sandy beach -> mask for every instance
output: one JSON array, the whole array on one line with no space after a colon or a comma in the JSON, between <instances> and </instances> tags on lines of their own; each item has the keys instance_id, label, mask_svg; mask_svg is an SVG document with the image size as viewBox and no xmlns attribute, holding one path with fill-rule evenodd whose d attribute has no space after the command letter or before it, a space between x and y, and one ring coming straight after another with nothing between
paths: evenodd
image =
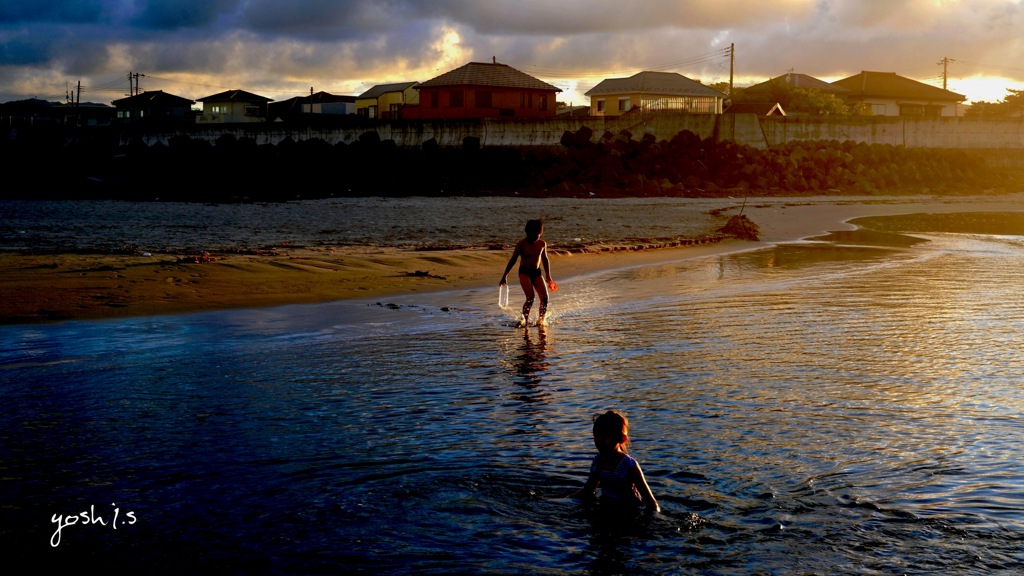
<instances>
[{"instance_id":1,"label":"sandy beach","mask_svg":"<svg viewBox=\"0 0 1024 576\"><path fill-rule=\"evenodd\" d=\"M0 324L26 323L76 319L81 320L180 313L362 298L383 298L393 295L496 285L512 247L439 250L419 250L398 248L317 246L279 249L263 254L210 253L208 259L169 254L52 254L0 253ZM832 231L853 229L845 221L858 217L924 213L1009 212L1024 210L1024 193L985 196L912 196L879 200L861 197L833 197L826 201L795 198L749 199L742 210L761 230L759 243L732 239L682 246L661 247L658 243L592 247L585 253L550 245L553 274L557 281L597 270L685 259L757 247L764 244L799 240ZM710 213L707 221L718 221Z\"/></svg>"}]
</instances>

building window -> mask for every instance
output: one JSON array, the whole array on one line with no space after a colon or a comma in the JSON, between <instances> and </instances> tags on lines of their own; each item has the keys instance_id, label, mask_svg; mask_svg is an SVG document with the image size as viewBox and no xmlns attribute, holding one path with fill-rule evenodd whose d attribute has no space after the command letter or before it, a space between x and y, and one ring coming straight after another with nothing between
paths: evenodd
<instances>
[{"instance_id":1,"label":"building window","mask_svg":"<svg viewBox=\"0 0 1024 576\"><path fill-rule=\"evenodd\" d=\"M372 105L367 108L367 114L369 118L377 118L377 114L378 108L376 105Z\"/></svg>"},{"instance_id":2,"label":"building window","mask_svg":"<svg viewBox=\"0 0 1024 576\"><path fill-rule=\"evenodd\" d=\"M492 91L478 91L476 94L476 108L492 108Z\"/></svg>"},{"instance_id":3,"label":"building window","mask_svg":"<svg viewBox=\"0 0 1024 576\"><path fill-rule=\"evenodd\" d=\"M464 106L464 100L463 102L464 94L462 91L449 91L449 107L454 108L460 108Z\"/></svg>"},{"instance_id":4,"label":"building window","mask_svg":"<svg viewBox=\"0 0 1024 576\"><path fill-rule=\"evenodd\" d=\"M596 108L597 112L604 112L605 110L606 103L604 99L598 99L596 102Z\"/></svg>"},{"instance_id":5,"label":"building window","mask_svg":"<svg viewBox=\"0 0 1024 576\"><path fill-rule=\"evenodd\" d=\"M401 104L397 103L393 103L395 104L390 104L389 109L390 116L392 119L396 119L400 117L401 109Z\"/></svg>"},{"instance_id":6,"label":"building window","mask_svg":"<svg viewBox=\"0 0 1024 576\"><path fill-rule=\"evenodd\" d=\"M228 114L228 107L224 105L211 105L211 114Z\"/></svg>"},{"instance_id":7,"label":"building window","mask_svg":"<svg viewBox=\"0 0 1024 576\"><path fill-rule=\"evenodd\" d=\"M886 116L886 104L870 104L870 110L872 115L879 116Z\"/></svg>"},{"instance_id":8,"label":"building window","mask_svg":"<svg viewBox=\"0 0 1024 576\"><path fill-rule=\"evenodd\" d=\"M924 116L924 105L918 104L900 104L900 116Z\"/></svg>"},{"instance_id":9,"label":"building window","mask_svg":"<svg viewBox=\"0 0 1024 576\"><path fill-rule=\"evenodd\" d=\"M539 103L539 107L541 111L547 111L548 109L547 99L546 95L540 95L539 97L540 101Z\"/></svg>"},{"instance_id":10,"label":"building window","mask_svg":"<svg viewBox=\"0 0 1024 576\"><path fill-rule=\"evenodd\" d=\"M439 108L439 91L432 91L430 94L430 102L431 108Z\"/></svg>"},{"instance_id":11,"label":"building window","mask_svg":"<svg viewBox=\"0 0 1024 576\"><path fill-rule=\"evenodd\" d=\"M630 97L623 97L618 99L618 111L623 112L630 110Z\"/></svg>"}]
</instances>

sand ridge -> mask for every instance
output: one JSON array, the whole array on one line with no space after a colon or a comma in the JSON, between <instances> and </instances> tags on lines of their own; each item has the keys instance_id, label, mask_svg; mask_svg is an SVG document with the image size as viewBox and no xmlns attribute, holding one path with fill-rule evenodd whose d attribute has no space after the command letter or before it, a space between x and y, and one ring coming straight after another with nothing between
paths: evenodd
<instances>
[{"instance_id":1,"label":"sand ridge","mask_svg":"<svg viewBox=\"0 0 1024 576\"><path fill-rule=\"evenodd\" d=\"M389 247L316 247L284 247L258 254L215 253L186 258L173 254L52 254L0 253L0 324L27 323L74 319L87 320L319 302L357 298L385 298L390 295L496 286L512 249L470 248L420 250ZM598 270L679 260L757 247L775 242L793 241L854 226L842 223L855 217L938 212L1024 211L1024 193L986 197L909 197L896 202L849 201L840 197L827 202L779 204L750 202L743 210L762 231L760 242L727 239L684 245L677 242L589 248L586 252L550 246L553 277L560 280ZM713 215L694 216L712 220Z\"/></svg>"}]
</instances>

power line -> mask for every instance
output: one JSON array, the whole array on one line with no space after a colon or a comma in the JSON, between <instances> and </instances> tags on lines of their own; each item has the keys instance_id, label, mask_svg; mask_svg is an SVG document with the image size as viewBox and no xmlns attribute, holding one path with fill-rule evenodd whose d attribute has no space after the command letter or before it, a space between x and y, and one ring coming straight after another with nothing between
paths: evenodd
<instances>
[{"instance_id":1,"label":"power line","mask_svg":"<svg viewBox=\"0 0 1024 576\"><path fill-rule=\"evenodd\" d=\"M971 67L992 69L1015 72L1024 72L1024 67L989 64L978 63L957 59L947 59L951 63L955 63Z\"/></svg>"},{"instance_id":2,"label":"power line","mask_svg":"<svg viewBox=\"0 0 1024 576\"><path fill-rule=\"evenodd\" d=\"M699 64L718 62L724 70L723 60L727 60L731 54L731 48L727 47L710 52L675 61L667 62L650 66L640 66L623 69L612 69L588 70L577 68L555 68L539 65L520 63L514 63L513 66L519 69L528 69L535 75L551 78L585 78L601 76L626 74L639 69L654 71L661 71L686 68L695 66Z\"/></svg>"},{"instance_id":3,"label":"power line","mask_svg":"<svg viewBox=\"0 0 1024 576\"><path fill-rule=\"evenodd\" d=\"M200 87L219 90L229 90L238 89L238 86L226 86L202 83L190 82L185 82L178 80L146 74L146 78L152 80L157 80L170 83L174 85L180 85L192 87ZM297 90L286 90L263 88L253 88L251 91L269 94L289 94L294 95ZM300 90L304 93L305 89Z\"/></svg>"}]
</instances>

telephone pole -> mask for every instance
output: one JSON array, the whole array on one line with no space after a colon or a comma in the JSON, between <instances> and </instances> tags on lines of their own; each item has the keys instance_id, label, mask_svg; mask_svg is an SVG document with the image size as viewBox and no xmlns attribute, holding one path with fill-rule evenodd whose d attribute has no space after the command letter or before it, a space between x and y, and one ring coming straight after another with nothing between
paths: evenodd
<instances>
[{"instance_id":1,"label":"telephone pole","mask_svg":"<svg viewBox=\"0 0 1024 576\"><path fill-rule=\"evenodd\" d=\"M948 65L952 61L947 57L943 57L939 64L943 65L943 71L942 76L943 82L942 87L945 91L947 89Z\"/></svg>"},{"instance_id":2,"label":"telephone pole","mask_svg":"<svg viewBox=\"0 0 1024 576\"><path fill-rule=\"evenodd\" d=\"M729 95L731 99L733 95L734 66L735 60L735 48L734 43L730 43L730 70L729 91Z\"/></svg>"},{"instance_id":3,"label":"telephone pole","mask_svg":"<svg viewBox=\"0 0 1024 576\"><path fill-rule=\"evenodd\" d=\"M145 74L135 73L129 72L128 76L129 84L129 92L128 96L136 96L140 93L139 86L139 77L145 77ZM133 86L133 79L134 81L134 89Z\"/></svg>"}]
</instances>

